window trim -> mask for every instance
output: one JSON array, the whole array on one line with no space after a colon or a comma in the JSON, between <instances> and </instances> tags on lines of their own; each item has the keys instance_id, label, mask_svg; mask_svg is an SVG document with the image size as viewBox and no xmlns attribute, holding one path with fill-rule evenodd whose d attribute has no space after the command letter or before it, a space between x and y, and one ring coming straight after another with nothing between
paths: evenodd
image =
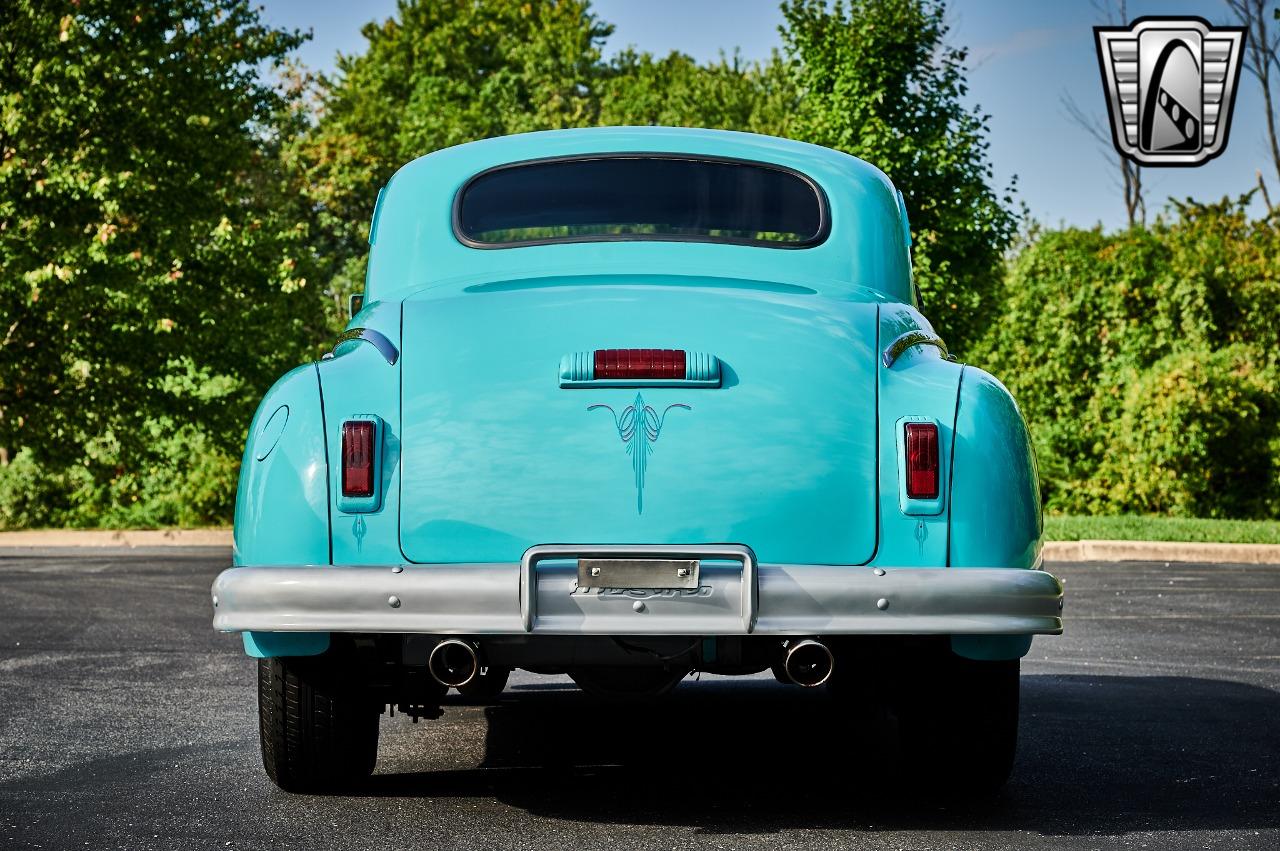
<instances>
[{"instance_id":1,"label":"window trim","mask_svg":"<svg viewBox=\"0 0 1280 851\"><path fill-rule=\"evenodd\" d=\"M452 202L451 225L455 240L468 247L483 250L501 250L525 247L580 243L629 242L669 242L702 243L793 250L808 249L824 243L831 233L831 217L828 197L821 185L807 174L790 167L779 164L743 158L661 151L608 151L527 159L492 166L470 176L456 191ZM658 159L752 166L779 172L799 179L814 192L819 207L819 226L813 236L800 241L784 242L754 239L672 234L607 234L557 237L501 242L484 242L473 239L463 232L461 218L462 200L469 188L480 179L497 172L526 166L607 159Z\"/></svg>"}]
</instances>

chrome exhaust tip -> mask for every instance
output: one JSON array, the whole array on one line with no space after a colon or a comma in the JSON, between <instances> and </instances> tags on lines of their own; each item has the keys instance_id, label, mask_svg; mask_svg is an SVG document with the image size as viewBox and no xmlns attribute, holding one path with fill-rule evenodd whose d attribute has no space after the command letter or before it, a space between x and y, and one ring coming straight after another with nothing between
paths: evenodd
<instances>
[{"instance_id":1,"label":"chrome exhaust tip","mask_svg":"<svg viewBox=\"0 0 1280 851\"><path fill-rule=\"evenodd\" d=\"M472 682L478 674L481 666L477 649L472 643L459 639L447 639L437 644L432 650L428 659L428 671L439 684L452 688L459 688Z\"/></svg>"},{"instance_id":2,"label":"chrome exhaust tip","mask_svg":"<svg viewBox=\"0 0 1280 851\"><path fill-rule=\"evenodd\" d=\"M820 686L830 679L834 666L834 656L826 645L814 639L805 639L787 644L783 665L784 672L791 682L802 687L809 688Z\"/></svg>"}]
</instances>

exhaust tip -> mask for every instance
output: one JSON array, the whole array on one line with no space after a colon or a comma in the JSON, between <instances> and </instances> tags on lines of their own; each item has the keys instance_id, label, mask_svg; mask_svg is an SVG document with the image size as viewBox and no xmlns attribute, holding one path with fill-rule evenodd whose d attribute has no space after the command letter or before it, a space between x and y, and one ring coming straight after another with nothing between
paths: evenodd
<instances>
[{"instance_id":1,"label":"exhaust tip","mask_svg":"<svg viewBox=\"0 0 1280 851\"><path fill-rule=\"evenodd\" d=\"M428 670L432 677L442 685L453 688L459 688L472 682L478 674L480 667L477 650L471 643L458 639L447 639L435 645L428 659Z\"/></svg>"},{"instance_id":2,"label":"exhaust tip","mask_svg":"<svg viewBox=\"0 0 1280 851\"><path fill-rule=\"evenodd\" d=\"M821 642L814 639L805 639L788 645L784 661L784 670L788 678L797 685L808 688L820 686L830 679L834 666L834 657L829 648Z\"/></svg>"}]
</instances>

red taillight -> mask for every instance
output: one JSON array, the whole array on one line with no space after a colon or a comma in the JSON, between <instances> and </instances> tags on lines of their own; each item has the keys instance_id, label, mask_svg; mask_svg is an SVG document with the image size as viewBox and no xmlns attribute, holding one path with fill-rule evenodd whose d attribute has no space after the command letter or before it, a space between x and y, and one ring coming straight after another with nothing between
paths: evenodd
<instances>
[{"instance_id":1,"label":"red taillight","mask_svg":"<svg viewBox=\"0 0 1280 851\"><path fill-rule=\"evenodd\" d=\"M936 499L939 494L939 446L937 425L930 423L906 423L905 427L906 449L906 485L907 497L915 499Z\"/></svg>"},{"instance_id":2,"label":"red taillight","mask_svg":"<svg viewBox=\"0 0 1280 851\"><path fill-rule=\"evenodd\" d=\"M686 358L684 350L655 349L596 349L594 353L594 379L682 379L686 377Z\"/></svg>"},{"instance_id":3,"label":"red taillight","mask_svg":"<svg viewBox=\"0 0 1280 851\"><path fill-rule=\"evenodd\" d=\"M375 425L372 421L362 420L344 422L342 429L341 453L342 457L342 494L348 497L369 497L374 495L374 451Z\"/></svg>"}]
</instances>

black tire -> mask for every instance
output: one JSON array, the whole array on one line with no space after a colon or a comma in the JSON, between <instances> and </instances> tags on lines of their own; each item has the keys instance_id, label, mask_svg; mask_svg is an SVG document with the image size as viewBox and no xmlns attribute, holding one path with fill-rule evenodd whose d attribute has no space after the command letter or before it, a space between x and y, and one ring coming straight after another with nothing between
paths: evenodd
<instances>
[{"instance_id":1,"label":"black tire","mask_svg":"<svg viewBox=\"0 0 1280 851\"><path fill-rule=\"evenodd\" d=\"M901 748L905 761L906 781L926 786L933 793L948 797L970 798L991 796L1000 790L1010 776L1016 752L1019 709L1019 660L999 661L973 661L949 654L921 670L905 672L897 710Z\"/></svg>"},{"instance_id":2,"label":"black tire","mask_svg":"<svg viewBox=\"0 0 1280 851\"><path fill-rule=\"evenodd\" d=\"M258 661L258 685L261 749L264 768L269 778L284 791L321 793L342 791L359 784L372 773L377 757L379 707L343 685L340 678L320 659L272 658Z\"/></svg>"},{"instance_id":3,"label":"black tire","mask_svg":"<svg viewBox=\"0 0 1280 851\"><path fill-rule=\"evenodd\" d=\"M512 668L489 666L476 674L471 681L457 689L460 695L469 702L480 703L487 703L496 699L505 690Z\"/></svg>"}]
</instances>

